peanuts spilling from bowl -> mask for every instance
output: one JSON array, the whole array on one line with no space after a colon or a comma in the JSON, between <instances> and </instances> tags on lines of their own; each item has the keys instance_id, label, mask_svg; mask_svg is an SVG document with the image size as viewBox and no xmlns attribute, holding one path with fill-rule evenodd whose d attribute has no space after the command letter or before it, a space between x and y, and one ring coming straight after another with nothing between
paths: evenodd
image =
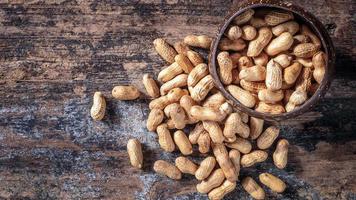
<instances>
[{"instance_id":1,"label":"peanuts spilling from bowl","mask_svg":"<svg viewBox=\"0 0 356 200\"><path fill-rule=\"evenodd\" d=\"M176 158L175 163L159 160L154 163L153 170L172 179L178 180L182 178L182 173L191 175L201 182L196 185L197 192L208 195L209 199L221 199L235 189L240 179L240 169L254 166L259 163L266 161L269 156L268 151L277 140L276 147L271 156L276 167L282 169L287 166L289 141L279 138L280 129L275 126L267 126L262 119L251 117L244 113L234 110L221 93L214 87L213 78L209 73L207 65L202 55L197 52L196 48L209 49L213 39L203 35L188 35L181 41L171 45L161 37L153 41L155 50L169 65L160 71L157 78L158 82L148 74L143 75L143 84L148 95L152 100L149 104L150 111L146 124L148 130L157 133L159 144L163 151L170 152L178 151L183 155ZM249 9L233 20L233 25L229 27L219 45L220 52L217 57L220 79L230 93L245 106L260 112L276 114L291 111L304 103L311 94L310 90L320 84L325 73L326 61L325 53L320 50L321 46L320 40L307 26L298 24L291 13L278 10L256 10ZM144 167L142 147L138 139L131 139L126 146L132 166L138 168ZM265 191L255 179L242 175L241 185L254 199L265 199ZM277 193L282 193L287 186L280 178L269 173L260 173L259 182ZM120 100L133 100L139 98L140 92L133 86L116 86L111 93L114 98ZM94 120L102 120L105 113L105 100L101 92L95 93L91 114ZM199 164L189 158L193 153L195 144L204 158Z\"/></svg>"}]
</instances>

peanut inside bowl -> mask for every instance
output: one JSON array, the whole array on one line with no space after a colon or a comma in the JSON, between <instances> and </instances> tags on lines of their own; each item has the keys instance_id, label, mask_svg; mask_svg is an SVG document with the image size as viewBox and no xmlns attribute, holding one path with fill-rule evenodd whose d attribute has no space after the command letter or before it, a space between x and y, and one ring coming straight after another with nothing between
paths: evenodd
<instances>
[{"instance_id":1,"label":"peanut inside bowl","mask_svg":"<svg viewBox=\"0 0 356 200\"><path fill-rule=\"evenodd\" d=\"M235 108L246 113L251 116L271 121L281 121L301 114L307 111L320 100L325 93L329 85L334 66L335 55L333 46L330 38L322 24L312 15L301 8L292 4L252 3L238 8L236 12L227 17L218 34L211 45L211 51L209 59L209 69L214 81L215 85Z\"/></svg>"}]
</instances>

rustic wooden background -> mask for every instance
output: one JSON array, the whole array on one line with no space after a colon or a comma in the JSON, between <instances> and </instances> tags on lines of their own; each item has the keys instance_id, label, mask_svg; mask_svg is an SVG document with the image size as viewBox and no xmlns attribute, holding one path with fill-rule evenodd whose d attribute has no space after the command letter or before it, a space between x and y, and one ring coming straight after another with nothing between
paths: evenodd
<instances>
[{"instance_id":1,"label":"rustic wooden background","mask_svg":"<svg viewBox=\"0 0 356 200\"><path fill-rule=\"evenodd\" d=\"M155 37L165 37L171 42L176 41L191 33L214 35L233 2L224 0L194 1L167 0L5 0L0 0L0 199L206 199L194 191L197 181L185 175L182 181L173 181L152 173L152 163L159 158L173 161L177 154L162 153L157 143L155 134L146 132L145 125L148 108L148 100L143 98L137 101L121 102L108 98L107 115L103 122L92 122L89 113L93 92L99 90L109 97L113 85L131 83L142 89L141 78L143 73L156 74L165 64L153 51L152 42ZM337 51L336 75L326 98L311 112L300 118L292 120L284 127L281 136L290 140L290 161L286 170L277 170L270 160L251 169L243 170L242 174L256 177L258 172L270 172L280 175L288 184L288 190L281 196L268 192L268 199L356 199L356 74L355 61L356 49L355 10L356 2L352 0L298 0L293 1L316 15L325 25L332 37ZM130 167L126 151L126 141L132 137L138 137L144 144L145 166L141 172ZM228 195L226 199L250 199L239 185L235 192Z\"/></svg>"}]
</instances>

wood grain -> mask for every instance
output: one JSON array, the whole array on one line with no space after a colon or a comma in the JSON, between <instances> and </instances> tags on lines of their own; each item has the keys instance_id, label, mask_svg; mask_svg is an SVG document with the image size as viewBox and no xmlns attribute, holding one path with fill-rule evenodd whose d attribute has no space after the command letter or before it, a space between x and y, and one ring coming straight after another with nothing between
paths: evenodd
<instances>
[{"instance_id":1,"label":"wood grain","mask_svg":"<svg viewBox=\"0 0 356 200\"><path fill-rule=\"evenodd\" d=\"M144 124L148 114L148 99L144 98L130 102L118 102L109 97L113 86L119 84L134 84L143 91L141 79L144 72L156 75L165 64L154 51L152 41L158 37L165 37L171 42L180 40L187 34L197 33L213 36L232 4L237 2L219 0L215 1L142 0L125 1L73 0L0 0L0 198L5 199L173 199L207 199L195 191L196 182L192 177L184 176L182 181L173 181L155 174L152 169L153 162L158 159L173 161L179 154L163 153L159 148L155 134L147 132ZM326 98L313 110L302 117L286 122L280 135L291 142L290 163L286 170L277 170L270 160L252 169L244 169L241 174L255 177L262 172L273 172L288 183L287 191L281 196L267 191L269 199L356 199L356 121L354 115L356 111L356 97L355 42L356 34L354 16L355 1L349 0L305 1L293 1L316 15L325 25L333 39L337 52L336 75ZM130 167L126 151L126 141L135 136L144 144L144 169L140 171ZM103 91L107 98L108 114L102 122L92 122L89 113L92 95L97 90ZM230 195L226 199L250 199L240 186Z\"/></svg>"}]
</instances>

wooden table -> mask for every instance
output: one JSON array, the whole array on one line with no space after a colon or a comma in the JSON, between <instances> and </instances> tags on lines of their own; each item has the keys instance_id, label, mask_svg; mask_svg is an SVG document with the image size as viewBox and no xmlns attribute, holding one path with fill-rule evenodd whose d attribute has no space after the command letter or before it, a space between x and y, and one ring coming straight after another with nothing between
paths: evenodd
<instances>
[{"instance_id":1,"label":"wooden table","mask_svg":"<svg viewBox=\"0 0 356 200\"><path fill-rule=\"evenodd\" d=\"M164 37L173 42L193 33L213 36L231 6L231 1L217 0L206 1L150 0L139 1L59 0L11 0L0 0L0 7L0 159L0 199L174 199L207 199L195 191L196 180L186 175L181 181L173 181L152 172L152 163L158 159L173 160L178 154L163 153L158 145L155 134L147 132L145 125L149 100L143 98L136 101L120 102L110 98L111 89L117 84L134 84L142 90L141 78L144 73L156 74L166 64L154 53L152 42L154 38ZM268 192L268 199L356 199L356 105L355 39L356 35L354 14L356 2L351 0L337 1L333 0L319 1L300 0L295 2L316 15L325 25L332 37L337 51L336 76L326 97L314 110L300 118L289 121L287 126L283 127L281 136L291 142L289 166L284 170L277 170L270 161L242 171L242 176L251 175L256 178L259 172L270 172L278 175L288 183L288 189L282 196ZM126 141L135 136L144 144L145 166L142 171L130 167L126 151ZM101 122L95 122L90 118L89 111L94 91L103 91L107 97L107 117ZM240 186L230 195L226 199L250 199Z\"/></svg>"}]
</instances>

